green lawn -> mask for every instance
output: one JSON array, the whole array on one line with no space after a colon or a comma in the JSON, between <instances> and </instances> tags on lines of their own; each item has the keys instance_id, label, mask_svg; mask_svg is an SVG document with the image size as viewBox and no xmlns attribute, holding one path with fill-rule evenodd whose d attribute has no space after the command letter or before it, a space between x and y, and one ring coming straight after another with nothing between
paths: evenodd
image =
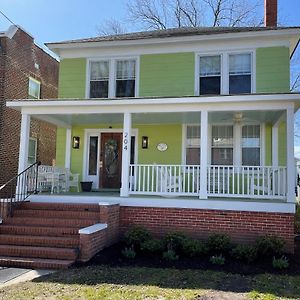
<instances>
[{"instance_id":1,"label":"green lawn","mask_svg":"<svg viewBox=\"0 0 300 300\"><path fill-rule=\"evenodd\" d=\"M245 276L220 272L196 270L158 269L150 268L124 267L90 266L61 271L37 279L32 282L22 283L4 288L0 290L0 299L60 299L64 300L71 299L138 299L198 299L228 299L232 300L239 299L300 299L300 276L273 275L267 274L251 276Z\"/></svg>"}]
</instances>

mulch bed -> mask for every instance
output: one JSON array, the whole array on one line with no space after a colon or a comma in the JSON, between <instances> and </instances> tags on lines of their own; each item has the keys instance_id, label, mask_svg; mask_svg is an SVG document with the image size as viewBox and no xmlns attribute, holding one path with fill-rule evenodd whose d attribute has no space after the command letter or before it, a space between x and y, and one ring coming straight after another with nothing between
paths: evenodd
<instances>
[{"instance_id":1,"label":"mulch bed","mask_svg":"<svg viewBox=\"0 0 300 300\"><path fill-rule=\"evenodd\" d=\"M296 242L296 248L295 255L286 255L289 260L289 267L285 270L277 270L272 267L272 259L259 261L254 263L248 264L234 260L227 256L224 266L214 265L209 262L209 257L201 258L190 258L180 257L178 261L169 262L165 260L160 256L156 255L148 256L137 254L136 258L132 260L125 258L121 253L122 249L125 247L123 243L119 243L107 248L100 252L91 260L84 265L105 265L113 267L131 267L169 268L184 269L213 270L246 275L252 275L264 273L295 275L300 275L300 237Z\"/></svg>"}]
</instances>

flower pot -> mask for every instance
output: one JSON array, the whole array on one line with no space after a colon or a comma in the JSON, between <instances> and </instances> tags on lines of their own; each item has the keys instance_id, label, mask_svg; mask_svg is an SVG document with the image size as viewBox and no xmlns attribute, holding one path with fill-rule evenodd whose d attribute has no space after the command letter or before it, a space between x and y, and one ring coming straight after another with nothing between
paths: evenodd
<instances>
[{"instance_id":1,"label":"flower pot","mask_svg":"<svg viewBox=\"0 0 300 300\"><path fill-rule=\"evenodd\" d=\"M80 184L81 184L81 188L82 192L91 192L92 187L92 183L94 182L90 181L81 181Z\"/></svg>"}]
</instances>

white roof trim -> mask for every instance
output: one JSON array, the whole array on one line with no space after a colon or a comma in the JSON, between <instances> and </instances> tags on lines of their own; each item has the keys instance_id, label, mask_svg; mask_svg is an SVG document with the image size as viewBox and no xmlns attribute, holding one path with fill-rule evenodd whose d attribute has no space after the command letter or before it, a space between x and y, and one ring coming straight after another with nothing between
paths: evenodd
<instances>
[{"instance_id":1,"label":"white roof trim","mask_svg":"<svg viewBox=\"0 0 300 300\"><path fill-rule=\"evenodd\" d=\"M19 27L15 25L11 25L6 31L0 32L0 37L6 37L10 39L13 38L13 37L19 28Z\"/></svg>"}]
</instances>

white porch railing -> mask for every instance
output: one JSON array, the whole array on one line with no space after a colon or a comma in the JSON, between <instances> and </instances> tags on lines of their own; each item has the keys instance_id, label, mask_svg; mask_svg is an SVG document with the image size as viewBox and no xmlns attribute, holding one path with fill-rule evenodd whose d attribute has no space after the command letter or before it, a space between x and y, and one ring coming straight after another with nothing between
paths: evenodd
<instances>
[{"instance_id":1,"label":"white porch railing","mask_svg":"<svg viewBox=\"0 0 300 300\"><path fill-rule=\"evenodd\" d=\"M238 166L210 165L207 170L207 188L208 196L215 197L248 198L271 199L286 199L287 192L286 187L286 182L287 174L286 167ZM164 165L130 164L130 171L129 194L151 195L172 196L198 196L200 188L200 165Z\"/></svg>"},{"instance_id":2,"label":"white porch railing","mask_svg":"<svg viewBox=\"0 0 300 300\"><path fill-rule=\"evenodd\" d=\"M197 196L199 192L200 169L200 165L160 165L130 164L130 176L129 193L134 194L155 195L170 196L174 195Z\"/></svg>"}]
</instances>

